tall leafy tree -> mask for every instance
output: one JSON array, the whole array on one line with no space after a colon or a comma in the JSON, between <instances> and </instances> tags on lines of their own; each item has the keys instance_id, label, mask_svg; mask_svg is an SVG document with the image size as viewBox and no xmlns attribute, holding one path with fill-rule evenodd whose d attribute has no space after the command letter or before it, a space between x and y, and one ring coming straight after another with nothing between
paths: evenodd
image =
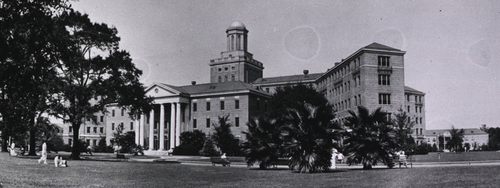
<instances>
[{"instance_id":1,"label":"tall leafy tree","mask_svg":"<svg viewBox=\"0 0 500 188\"><path fill-rule=\"evenodd\" d=\"M358 114L350 110L349 112L351 116L347 117L344 123L349 130L344 134L344 154L347 158L347 163L350 165L362 163L364 169L371 169L373 165L377 165L378 162L382 162L388 164L392 157L391 157L395 152L395 150L398 146L396 142L396 133L387 120L386 113L382 112L381 108L377 108L374 112L370 114L368 109L362 106L358 106Z\"/></svg>"},{"instance_id":2,"label":"tall leafy tree","mask_svg":"<svg viewBox=\"0 0 500 188\"><path fill-rule=\"evenodd\" d=\"M220 149L222 153L225 153L229 155L238 155L240 152L239 142L232 133L231 129L229 128L233 125L229 122L229 115L225 115L227 116L219 116L218 118L218 122L212 124L214 129L214 134L213 132L212 138L215 143Z\"/></svg>"},{"instance_id":3,"label":"tall leafy tree","mask_svg":"<svg viewBox=\"0 0 500 188\"><path fill-rule=\"evenodd\" d=\"M242 145L243 150L247 164L250 166L257 162L259 163L259 169L265 169L273 164L273 162L277 161L280 154L280 149L282 145L281 134L281 130L279 129L275 119L271 119L264 116L260 116L251 118L249 122L247 123L248 131L243 133L246 137L246 141Z\"/></svg>"},{"instance_id":4,"label":"tall leafy tree","mask_svg":"<svg viewBox=\"0 0 500 188\"><path fill-rule=\"evenodd\" d=\"M393 115L395 116L392 120L393 125L395 129L396 135L396 142L398 145L398 150L403 151L408 154L409 154L413 153L416 148L416 144L413 137L412 138L413 129L415 122L411 120L411 119L403 109L399 108L397 113Z\"/></svg>"},{"instance_id":5,"label":"tall leafy tree","mask_svg":"<svg viewBox=\"0 0 500 188\"><path fill-rule=\"evenodd\" d=\"M305 172L319 172L328 170L331 165L332 152L334 139L338 139L334 135L328 128L333 126L332 121L335 116L332 112L332 108L327 103L320 106L315 106L308 103L302 103L301 105L287 110L287 114L283 128L284 146L288 155L291 157L290 164L291 169L302 173Z\"/></svg>"},{"instance_id":6,"label":"tall leafy tree","mask_svg":"<svg viewBox=\"0 0 500 188\"><path fill-rule=\"evenodd\" d=\"M55 18L62 12L68 8L67 1L63 0L25 1L5 0L0 3L0 87L2 94L0 101L0 112L5 118L6 124L4 138L17 129L11 127L26 126L30 133L30 148L29 155L36 155L35 149L37 126L36 119L48 109L47 101L51 96L54 81L56 73L54 66L57 63L58 51L57 41L59 36L54 32L56 27Z\"/></svg>"},{"instance_id":7,"label":"tall leafy tree","mask_svg":"<svg viewBox=\"0 0 500 188\"><path fill-rule=\"evenodd\" d=\"M143 84L139 82L139 77L143 72L134 66L128 52L119 49L119 42L120 38L117 35L117 29L104 24L96 23L91 22L87 15L72 10L65 12L58 17L58 33L61 38L60 46L64 46L59 63L56 67L58 72L58 94L52 102L53 114L57 116L67 123L70 123L75 131L73 135L74 145L78 145L79 139L79 130L81 126L87 119L96 120L94 114L105 110L105 106L112 103L116 103L120 107L128 108L131 118L136 119L138 115L144 111L149 111L151 99L146 97ZM75 159L79 159L79 154L78 147L73 147L71 156Z\"/></svg>"},{"instance_id":8,"label":"tall leafy tree","mask_svg":"<svg viewBox=\"0 0 500 188\"><path fill-rule=\"evenodd\" d=\"M446 145L448 149L452 150L457 151L461 148L464 141L464 135L465 131L462 129L457 129L453 126L452 125L452 129L449 130L451 137L447 142Z\"/></svg>"}]
</instances>

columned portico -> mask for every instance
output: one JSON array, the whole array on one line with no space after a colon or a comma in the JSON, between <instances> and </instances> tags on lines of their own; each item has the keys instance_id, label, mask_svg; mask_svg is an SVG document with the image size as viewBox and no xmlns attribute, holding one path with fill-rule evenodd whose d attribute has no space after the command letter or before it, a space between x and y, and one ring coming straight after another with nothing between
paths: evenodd
<instances>
[{"instance_id":1,"label":"columned portico","mask_svg":"<svg viewBox=\"0 0 500 188\"><path fill-rule=\"evenodd\" d=\"M167 85L156 83L146 89L147 95L148 95L154 98L151 110L148 115L142 114L139 122L138 135L137 133L136 143L148 148L146 154L155 155L161 155L166 154L166 152L180 145L180 135L183 130L182 126L184 125L186 116L184 114L189 102L189 98L180 92ZM147 137L147 143L144 143L146 139ZM149 122L145 120L149 118Z\"/></svg>"}]
</instances>

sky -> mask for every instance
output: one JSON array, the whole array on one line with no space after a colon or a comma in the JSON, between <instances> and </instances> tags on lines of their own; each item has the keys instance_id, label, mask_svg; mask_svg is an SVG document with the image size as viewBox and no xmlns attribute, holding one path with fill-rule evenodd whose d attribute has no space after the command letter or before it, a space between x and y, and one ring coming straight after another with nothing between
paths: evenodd
<instances>
[{"instance_id":1,"label":"sky","mask_svg":"<svg viewBox=\"0 0 500 188\"><path fill-rule=\"evenodd\" d=\"M361 0L345 1L315 0L309 1L287 0L260 1L212 0L188 1L146 0L82 0L72 3L73 8L88 15L93 22L104 23L116 27L121 38L120 47L130 53L136 66L144 71L141 81L146 85L158 82L179 86L188 85L193 81L200 83L209 83L209 63L211 59L219 58L221 52L226 50L226 30L233 21L241 21L248 30L248 50L258 60L264 64L264 77L269 77L301 74L306 68L311 73L321 73L361 48L375 42L406 51L404 60L405 66L405 85L426 93L425 100L426 122L427 129L449 129L452 125L458 128L477 128L484 124L490 127L500 127L500 1L423 1L403 0L395 1L379 0L365 1Z\"/></svg>"}]
</instances>

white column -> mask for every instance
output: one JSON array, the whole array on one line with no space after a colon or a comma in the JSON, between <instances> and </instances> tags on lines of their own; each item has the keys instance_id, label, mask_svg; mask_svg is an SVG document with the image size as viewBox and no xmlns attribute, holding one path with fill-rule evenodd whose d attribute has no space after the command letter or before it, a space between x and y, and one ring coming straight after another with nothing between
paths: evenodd
<instances>
[{"instance_id":1,"label":"white column","mask_svg":"<svg viewBox=\"0 0 500 188\"><path fill-rule=\"evenodd\" d=\"M135 127L134 131L135 133L135 142L138 146L139 144L139 139L140 141L139 134L139 129L140 131L139 126L139 119L137 119L134 121Z\"/></svg>"},{"instance_id":2,"label":"white column","mask_svg":"<svg viewBox=\"0 0 500 188\"><path fill-rule=\"evenodd\" d=\"M152 151L154 147L154 109L155 108L151 109L150 115L149 128L150 132L149 130L149 150Z\"/></svg>"},{"instance_id":3,"label":"white column","mask_svg":"<svg viewBox=\"0 0 500 188\"><path fill-rule=\"evenodd\" d=\"M180 144L180 134L181 128L180 130L181 120L180 122L181 118L181 103L176 103L177 107L176 114L177 118L176 116L176 124L175 139L176 143L175 141L175 146L179 146Z\"/></svg>"},{"instance_id":4,"label":"white column","mask_svg":"<svg viewBox=\"0 0 500 188\"><path fill-rule=\"evenodd\" d=\"M143 114L142 113L140 117L139 134L139 146L140 144L143 148L144 146L144 136L145 120L146 122L145 118L145 115Z\"/></svg>"},{"instance_id":5,"label":"white column","mask_svg":"<svg viewBox=\"0 0 500 188\"><path fill-rule=\"evenodd\" d=\"M164 115L165 111L164 108L164 104L160 104L160 126L159 130L160 134L159 135L159 150L163 150L165 149L164 144L164 122L165 118Z\"/></svg>"},{"instance_id":6,"label":"white column","mask_svg":"<svg viewBox=\"0 0 500 188\"><path fill-rule=\"evenodd\" d=\"M175 103L171 103L171 112L170 127L170 131L169 129L170 135L169 137L170 141L170 147L172 150L175 146L175 141L174 143L175 135Z\"/></svg>"}]
</instances>

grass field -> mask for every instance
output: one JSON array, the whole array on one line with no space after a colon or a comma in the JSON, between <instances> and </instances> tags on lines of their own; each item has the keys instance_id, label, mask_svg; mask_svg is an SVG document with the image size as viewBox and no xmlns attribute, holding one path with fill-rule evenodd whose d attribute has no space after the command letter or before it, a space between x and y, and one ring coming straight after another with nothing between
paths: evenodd
<instances>
[{"instance_id":1,"label":"grass field","mask_svg":"<svg viewBox=\"0 0 500 188\"><path fill-rule=\"evenodd\" d=\"M9 157L7 153L0 153L0 182L2 187L496 187L500 182L500 166L435 167L429 168L397 169L349 170L339 170L327 173L309 174L297 174L285 169L273 170L263 170L215 166L217 167L163 163L114 162L92 161L69 161L69 168L55 168L50 160L48 165L37 164L37 159Z\"/></svg>"}]
</instances>

